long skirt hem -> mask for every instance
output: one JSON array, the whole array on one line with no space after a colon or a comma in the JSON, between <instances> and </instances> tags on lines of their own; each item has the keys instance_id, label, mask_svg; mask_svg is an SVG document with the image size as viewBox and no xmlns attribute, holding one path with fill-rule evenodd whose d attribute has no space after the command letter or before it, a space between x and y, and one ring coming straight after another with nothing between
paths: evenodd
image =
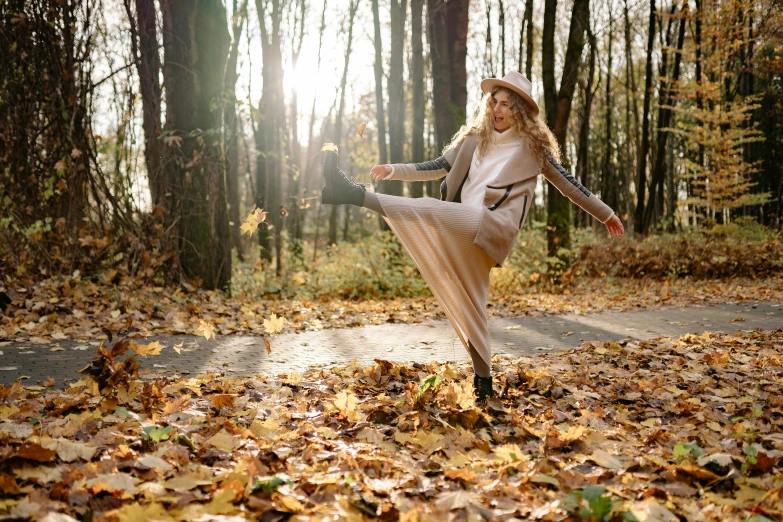
<instances>
[{"instance_id":1,"label":"long skirt hem","mask_svg":"<svg viewBox=\"0 0 783 522\"><path fill-rule=\"evenodd\" d=\"M494 260L473 242L481 221L483 209L469 207L463 204L443 201L432 198L408 198L377 193L378 199L385 214L384 219L408 252L457 333L468 353L470 342L486 363L491 366L491 342L487 324L486 309L490 270L495 264Z\"/></svg>"}]
</instances>

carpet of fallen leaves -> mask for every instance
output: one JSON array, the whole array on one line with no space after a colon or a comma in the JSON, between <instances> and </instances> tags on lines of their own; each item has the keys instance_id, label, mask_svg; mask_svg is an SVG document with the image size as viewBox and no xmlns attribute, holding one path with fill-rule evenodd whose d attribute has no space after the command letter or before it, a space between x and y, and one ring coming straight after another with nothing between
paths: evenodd
<instances>
[{"instance_id":1,"label":"carpet of fallen leaves","mask_svg":"<svg viewBox=\"0 0 783 522\"><path fill-rule=\"evenodd\" d=\"M387 323L418 323L429 318L444 316L435 299L429 296L375 300L345 300L325 296L317 299L283 298L279 294L260 297L249 292L237 293L230 297L218 292L209 292L193 289L150 286L138 280L111 271L85 281L81 276L52 278L28 286L12 285L2 288L10 301L4 314L0 314L0 340L43 343L60 339L104 339L102 328L118 331L129 318L137 325L144 325L147 334L162 333L204 335L205 329L216 334L268 334L272 313L285 321L279 325L283 332ZM702 280L682 279L664 280L612 278L580 278L563 293L551 293L535 288L511 291L502 286L507 274L493 270L493 288L490 293L488 315L507 316L593 313L603 311L623 311L689 305L763 300L775 302L783 302L783 278Z\"/></svg>"},{"instance_id":2,"label":"carpet of fallen leaves","mask_svg":"<svg viewBox=\"0 0 783 522\"><path fill-rule=\"evenodd\" d=\"M449 364L403 365L377 360L374 365L312 370L305 373L238 379L208 374L176 381L139 379L134 356L118 360L126 351L139 349L123 337L104 343L84 372L88 377L61 391L17 384L0 388L0 516L14 519L135 521L142 520L477 520L486 519L690 521L781 520L783 505L783 330L691 335L640 342L587 343L580 349L525 358L494 358L496 397L480 408L474 402L470 370Z\"/></svg>"}]
</instances>

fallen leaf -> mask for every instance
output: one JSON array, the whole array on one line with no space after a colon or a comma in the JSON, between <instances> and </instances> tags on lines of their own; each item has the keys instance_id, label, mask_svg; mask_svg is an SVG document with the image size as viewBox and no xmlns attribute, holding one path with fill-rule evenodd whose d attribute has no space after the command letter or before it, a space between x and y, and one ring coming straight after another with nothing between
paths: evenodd
<instances>
[{"instance_id":1,"label":"fallen leaf","mask_svg":"<svg viewBox=\"0 0 783 522\"><path fill-rule=\"evenodd\" d=\"M86 486L93 494L97 494L103 491L125 498L130 498L138 491L136 487L140 480L126 473L115 472L108 474L99 474L95 477L87 481Z\"/></svg>"},{"instance_id":2,"label":"fallen leaf","mask_svg":"<svg viewBox=\"0 0 783 522\"><path fill-rule=\"evenodd\" d=\"M349 414L354 412L356 404L358 403L358 398L353 394L349 394L345 391L341 391L343 392L338 393L334 401L335 407L341 412L345 414Z\"/></svg>"},{"instance_id":3,"label":"fallen leaf","mask_svg":"<svg viewBox=\"0 0 783 522\"><path fill-rule=\"evenodd\" d=\"M498 445L494 450L495 455L504 463L511 463L522 460L526 460L525 455L518 445L514 444Z\"/></svg>"},{"instance_id":4,"label":"fallen leaf","mask_svg":"<svg viewBox=\"0 0 783 522\"><path fill-rule=\"evenodd\" d=\"M619 461L616 457L601 449L595 449L589 458L591 460L600 466L609 469L624 469L625 467L620 460Z\"/></svg>"},{"instance_id":5,"label":"fallen leaf","mask_svg":"<svg viewBox=\"0 0 783 522\"><path fill-rule=\"evenodd\" d=\"M40 519L40 522L79 522L78 519L72 517L68 515L63 513L53 512L48 512L44 517Z\"/></svg>"},{"instance_id":6,"label":"fallen leaf","mask_svg":"<svg viewBox=\"0 0 783 522\"><path fill-rule=\"evenodd\" d=\"M2 420L0 423L0 434L13 439L25 439L33 434L33 427L28 423L18 423L7 420Z\"/></svg>"},{"instance_id":7,"label":"fallen leaf","mask_svg":"<svg viewBox=\"0 0 783 522\"><path fill-rule=\"evenodd\" d=\"M477 475L473 472L467 469L453 468L449 468L444 471L444 476L452 480L460 480L467 483L472 483L476 481Z\"/></svg>"},{"instance_id":8,"label":"fallen leaf","mask_svg":"<svg viewBox=\"0 0 783 522\"><path fill-rule=\"evenodd\" d=\"M552 485L556 487L556 488L560 488L560 481L554 477L544 474L538 473L530 478L530 482L537 483L544 483Z\"/></svg>"},{"instance_id":9,"label":"fallen leaf","mask_svg":"<svg viewBox=\"0 0 783 522\"><path fill-rule=\"evenodd\" d=\"M147 521L166 522L176 520L168 515L168 511L162 504L155 502L146 504L134 503L125 504L119 509L115 513L119 522L132 522Z\"/></svg>"},{"instance_id":10,"label":"fallen leaf","mask_svg":"<svg viewBox=\"0 0 783 522\"><path fill-rule=\"evenodd\" d=\"M465 508L477 502L477 500L474 494L470 492L462 490L457 490L455 491L449 491L439 494L434 502L438 509L447 510L453 510Z\"/></svg>"},{"instance_id":11,"label":"fallen leaf","mask_svg":"<svg viewBox=\"0 0 783 522\"><path fill-rule=\"evenodd\" d=\"M222 430L217 433L205 441L205 444L220 449L227 451L232 451L237 445L237 441L234 435L229 434L224 430Z\"/></svg>"},{"instance_id":12,"label":"fallen leaf","mask_svg":"<svg viewBox=\"0 0 783 522\"><path fill-rule=\"evenodd\" d=\"M211 472L209 470L201 468L204 472L193 472L173 477L163 482L164 488L176 491L188 491L200 486L211 486L212 484Z\"/></svg>"},{"instance_id":13,"label":"fallen leaf","mask_svg":"<svg viewBox=\"0 0 783 522\"><path fill-rule=\"evenodd\" d=\"M163 471L169 471L175 468L166 461L158 456L152 455L145 455L136 459L135 458L135 462L148 469L157 469Z\"/></svg>"},{"instance_id":14,"label":"fallen leaf","mask_svg":"<svg viewBox=\"0 0 783 522\"><path fill-rule=\"evenodd\" d=\"M73 462L80 459L89 462L98 450L98 447L89 446L85 443L76 441L72 441L60 438L61 439L53 439L43 440L40 444L44 447L56 451L59 458L65 462Z\"/></svg>"},{"instance_id":15,"label":"fallen leaf","mask_svg":"<svg viewBox=\"0 0 783 522\"><path fill-rule=\"evenodd\" d=\"M57 452L51 449L45 448L39 444L27 444L23 445L18 449L17 456L21 458L38 462L49 462L53 460L57 454Z\"/></svg>"},{"instance_id":16,"label":"fallen leaf","mask_svg":"<svg viewBox=\"0 0 783 522\"><path fill-rule=\"evenodd\" d=\"M632 515L640 522L677 522L679 519L653 498L648 498L642 501L632 503L629 510Z\"/></svg>"}]
</instances>

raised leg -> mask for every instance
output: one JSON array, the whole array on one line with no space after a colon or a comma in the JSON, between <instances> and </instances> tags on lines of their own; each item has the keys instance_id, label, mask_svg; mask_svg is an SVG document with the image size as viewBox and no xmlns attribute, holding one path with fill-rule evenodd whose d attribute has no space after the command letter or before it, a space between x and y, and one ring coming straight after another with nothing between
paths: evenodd
<instances>
[{"instance_id":1,"label":"raised leg","mask_svg":"<svg viewBox=\"0 0 783 522\"><path fill-rule=\"evenodd\" d=\"M384 211L376 194L369 192L365 192L364 196L364 200L363 207L371 210L385 217L386 215Z\"/></svg>"}]
</instances>

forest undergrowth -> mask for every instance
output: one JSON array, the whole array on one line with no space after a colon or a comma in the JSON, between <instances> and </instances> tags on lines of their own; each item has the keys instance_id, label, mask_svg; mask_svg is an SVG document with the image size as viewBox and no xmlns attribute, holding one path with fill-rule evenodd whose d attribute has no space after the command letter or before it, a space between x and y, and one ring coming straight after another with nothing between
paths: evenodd
<instances>
[{"instance_id":1,"label":"forest undergrowth","mask_svg":"<svg viewBox=\"0 0 783 522\"><path fill-rule=\"evenodd\" d=\"M38 280L24 277L4 282L0 339L31 342L73 338L103 338L102 328L117 329L129 318L150 333L200 334L268 333L264 320L284 318L283 332L395 322L413 323L444 316L407 254L387 235L378 234L353 243L344 243L320 253L315 262L298 266L291 259L285 266L296 267L276 278L273 268L251 258L236 267L232 293L204 291L187 284L168 286L139 272L132 275L122 261L91 275L74 274ZM760 300L783 302L783 251L779 234L759 228L730 226L716 228L706 233L671 236L653 236L639 242L630 238L612 241L582 230L577 233L573 253L574 263L557 288L548 283L545 238L540 229L525 229L504 268L493 269L488 312L489 316L514 316L635 310L694 304L711 304ZM312 260L312 250L304 249L306 259Z\"/></svg>"}]
</instances>

